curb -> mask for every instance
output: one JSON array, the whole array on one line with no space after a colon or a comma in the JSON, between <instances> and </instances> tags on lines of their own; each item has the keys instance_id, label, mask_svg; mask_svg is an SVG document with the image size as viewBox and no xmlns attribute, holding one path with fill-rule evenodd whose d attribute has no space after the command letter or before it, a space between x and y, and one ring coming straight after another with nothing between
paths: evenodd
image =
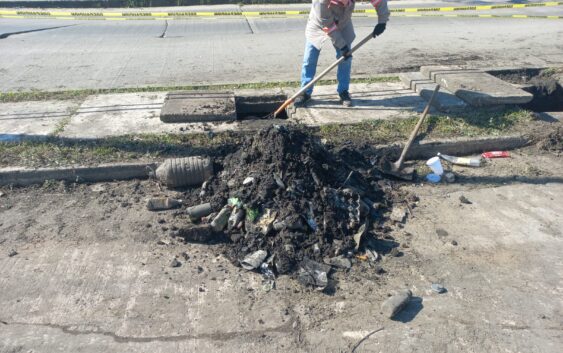
<instances>
[{"instance_id":1,"label":"curb","mask_svg":"<svg viewBox=\"0 0 563 353\"><path fill-rule=\"evenodd\" d=\"M41 184L48 180L63 180L71 182L95 182L136 179L146 179L149 175L149 171L156 169L157 163L118 163L114 164L104 164L92 167L82 167L84 166L61 168L40 168L36 169L11 167L0 169L0 186L12 185L15 186L27 186L35 184Z\"/></svg>"},{"instance_id":2,"label":"curb","mask_svg":"<svg viewBox=\"0 0 563 353\"><path fill-rule=\"evenodd\" d=\"M511 150L523 147L531 143L532 139L531 137L520 135L508 135L510 136L470 138L449 139L429 141L423 141L417 144L413 144L407 154L407 159L425 159L433 157L439 152L444 154L457 155L462 155L479 154L486 151L499 150ZM399 155L404 145L396 144L391 145L381 145L375 146L375 151L379 152L384 150L391 153Z\"/></svg>"},{"instance_id":3,"label":"curb","mask_svg":"<svg viewBox=\"0 0 563 353\"><path fill-rule=\"evenodd\" d=\"M158 163L117 163L88 167L46 168L33 169L12 167L0 169L0 186L26 186L43 183L47 180L63 180L71 182L98 182L148 178L150 170L156 169ZM531 142L532 138L520 135L512 135L510 136L454 139L436 140L413 144L407 156L410 159L425 159L435 156L437 152L454 155L468 155L493 150L510 150L526 146ZM375 146L374 151L376 153L384 151L399 154L403 146L398 144Z\"/></svg>"}]
</instances>

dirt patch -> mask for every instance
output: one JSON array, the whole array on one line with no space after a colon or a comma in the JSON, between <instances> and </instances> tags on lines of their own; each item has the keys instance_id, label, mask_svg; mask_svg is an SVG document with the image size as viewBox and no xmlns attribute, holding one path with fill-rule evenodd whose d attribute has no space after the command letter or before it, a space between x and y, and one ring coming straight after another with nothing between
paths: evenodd
<instances>
[{"instance_id":1,"label":"dirt patch","mask_svg":"<svg viewBox=\"0 0 563 353\"><path fill-rule=\"evenodd\" d=\"M560 126L553 131L549 133L538 141L537 140L537 145L540 150L552 152L559 154L563 151L563 132Z\"/></svg>"}]
</instances>

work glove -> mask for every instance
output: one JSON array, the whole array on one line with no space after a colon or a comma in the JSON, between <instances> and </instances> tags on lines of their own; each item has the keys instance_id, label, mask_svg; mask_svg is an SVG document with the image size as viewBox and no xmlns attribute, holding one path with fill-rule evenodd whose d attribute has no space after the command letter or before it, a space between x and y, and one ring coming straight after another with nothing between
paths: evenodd
<instances>
[{"instance_id":1,"label":"work glove","mask_svg":"<svg viewBox=\"0 0 563 353\"><path fill-rule=\"evenodd\" d=\"M344 60L348 60L352 55L348 46L349 45L347 45L340 49L340 50L342 54L346 59Z\"/></svg>"},{"instance_id":2,"label":"work glove","mask_svg":"<svg viewBox=\"0 0 563 353\"><path fill-rule=\"evenodd\" d=\"M373 37L376 37L380 35L384 32L386 28L386 24L384 23L380 23L376 25L373 31Z\"/></svg>"}]
</instances>

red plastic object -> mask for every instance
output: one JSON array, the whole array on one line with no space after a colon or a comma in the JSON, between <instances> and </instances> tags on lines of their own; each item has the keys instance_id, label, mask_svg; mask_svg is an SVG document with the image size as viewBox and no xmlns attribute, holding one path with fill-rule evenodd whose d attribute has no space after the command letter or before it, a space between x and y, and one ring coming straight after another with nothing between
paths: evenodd
<instances>
[{"instance_id":1,"label":"red plastic object","mask_svg":"<svg viewBox=\"0 0 563 353\"><path fill-rule=\"evenodd\" d=\"M487 159L494 158L506 158L510 157L510 155L508 151L489 151L491 152L486 152L482 153L482 157Z\"/></svg>"}]
</instances>

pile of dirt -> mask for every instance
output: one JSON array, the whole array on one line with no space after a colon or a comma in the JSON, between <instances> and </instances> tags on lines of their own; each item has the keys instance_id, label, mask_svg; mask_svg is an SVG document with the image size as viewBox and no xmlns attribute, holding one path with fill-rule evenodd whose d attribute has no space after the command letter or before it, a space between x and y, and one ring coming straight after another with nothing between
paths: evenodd
<instances>
[{"instance_id":1,"label":"pile of dirt","mask_svg":"<svg viewBox=\"0 0 563 353\"><path fill-rule=\"evenodd\" d=\"M349 268L355 255L366 252L373 260L379 255L374 251L366 250L366 246L375 235L370 231L382 217L382 212L390 207L392 196L384 191L386 183L373 166L378 162L367 160L363 155L345 147L331 151L317 138L299 129L277 125L260 131L243 143L237 151L216 162L216 173L203 187L197 199L199 203L211 202L213 214L195 222L217 225L222 222L211 223L221 212L230 219L227 225L219 225L215 230L223 233L227 239L223 250L235 265L249 264L243 260L253 254L259 258L257 265L265 263L268 270L272 270L277 274L297 274L301 280L312 273L328 273L327 263L337 267ZM326 281L313 278L310 283L322 288Z\"/></svg>"},{"instance_id":2,"label":"pile of dirt","mask_svg":"<svg viewBox=\"0 0 563 353\"><path fill-rule=\"evenodd\" d=\"M563 130L561 127L557 127L557 129L547 134L538 140L537 145L540 150L552 152L559 154L563 152Z\"/></svg>"}]
</instances>

